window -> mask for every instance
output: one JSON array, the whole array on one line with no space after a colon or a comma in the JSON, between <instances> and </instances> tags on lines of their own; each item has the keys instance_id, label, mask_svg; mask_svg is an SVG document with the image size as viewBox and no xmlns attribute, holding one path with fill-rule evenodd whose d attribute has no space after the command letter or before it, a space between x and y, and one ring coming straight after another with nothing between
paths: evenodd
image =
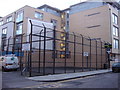
<instances>
[{"instance_id":1,"label":"window","mask_svg":"<svg viewBox=\"0 0 120 90\"><path fill-rule=\"evenodd\" d=\"M63 29L65 30L66 28L64 25Z\"/></svg>"},{"instance_id":2,"label":"window","mask_svg":"<svg viewBox=\"0 0 120 90\"><path fill-rule=\"evenodd\" d=\"M113 27L113 35L118 36L118 28L114 26Z\"/></svg>"},{"instance_id":3,"label":"window","mask_svg":"<svg viewBox=\"0 0 120 90\"><path fill-rule=\"evenodd\" d=\"M69 18L69 13L67 13L67 18Z\"/></svg>"},{"instance_id":4,"label":"window","mask_svg":"<svg viewBox=\"0 0 120 90\"><path fill-rule=\"evenodd\" d=\"M53 25L56 29L57 25L57 20L53 19L51 19L51 23L53 23Z\"/></svg>"},{"instance_id":5,"label":"window","mask_svg":"<svg viewBox=\"0 0 120 90\"><path fill-rule=\"evenodd\" d=\"M15 43L15 49L21 48L21 43L20 45L21 41L21 35L20 35L16 37L15 41L16 45Z\"/></svg>"},{"instance_id":6,"label":"window","mask_svg":"<svg viewBox=\"0 0 120 90\"><path fill-rule=\"evenodd\" d=\"M20 22L23 21L23 11L19 12L17 14L16 22Z\"/></svg>"},{"instance_id":7,"label":"window","mask_svg":"<svg viewBox=\"0 0 120 90\"><path fill-rule=\"evenodd\" d=\"M118 16L114 14L112 16L113 23L118 24Z\"/></svg>"},{"instance_id":8,"label":"window","mask_svg":"<svg viewBox=\"0 0 120 90\"><path fill-rule=\"evenodd\" d=\"M119 40L115 39L114 39L113 43L114 41L114 49L118 49L119 47Z\"/></svg>"},{"instance_id":9,"label":"window","mask_svg":"<svg viewBox=\"0 0 120 90\"><path fill-rule=\"evenodd\" d=\"M2 37L1 48L2 51L6 50L6 46L5 48L7 41L6 37Z\"/></svg>"},{"instance_id":10,"label":"window","mask_svg":"<svg viewBox=\"0 0 120 90\"><path fill-rule=\"evenodd\" d=\"M43 11L45 11L45 8L40 9Z\"/></svg>"},{"instance_id":11,"label":"window","mask_svg":"<svg viewBox=\"0 0 120 90\"><path fill-rule=\"evenodd\" d=\"M68 30L69 28L69 21L67 21L67 26L66 24Z\"/></svg>"},{"instance_id":12,"label":"window","mask_svg":"<svg viewBox=\"0 0 120 90\"><path fill-rule=\"evenodd\" d=\"M7 28L3 28L2 31L2 37L6 37L7 33Z\"/></svg>"},{"instance_id":13,"label":"window","mask_svg":"<svg viewBox=\"0 0 120 90\"><path fill-rule=\"evenodd\" d=\"M69 14L71 12L69 10L65 12Z\"/></svg>"},{"instance_id":14,"label":"window","mask_svg":"<svg viewBox=\"0 0 120 90\"><path fill-rule=\"evenodd\" d=\"M69 26L69 21L67 21L67 26Z\"/></svg>"},{"instance_id":15,"label":"window","mask_svg":"<svg viewBox=\"0 0 120 90\"><path fill-rule=\"evenodd\" d=\"M3 21L4 20L0 21L0 25L3 25Z\"/></svg>"},{"instance_id":16,"label":"window","mask_svg":"<svg viewBox=\"0 0 120 90\"><path fill-rule=\"evenodd\" d=\"M42 19L43 19L43 14L38 12L35 12L35 18Z\"/></svg>"},{"instance_id":17,"label":"window","mask_svg":"<svg viewBox=\"0 0 120 90\"><path fill-rule=\"evenodd\" d=\"M23 24L21 23L19 24L17 24L17 28L16 32L17 36L18 34L22 34L22 30Z\"/></svg>"},{"instance_id":18,"label":"window","mask_svg":"<svg viewBox=\"0 0 120 90\"><path fill-rule=\"evenodd\" d=\"M62 20L64 17L64 15L61 15Z\"/></svg>"},{"instance_id":19,"label":"window","mask_svg":"<svg viewBox=\"0 0 120 90\"><path fill-rule=\"evenodd\" d=\"M12 16L11 16L7 18L7 22L13 21L12 20Z\"/></svg>"}]
</instances>

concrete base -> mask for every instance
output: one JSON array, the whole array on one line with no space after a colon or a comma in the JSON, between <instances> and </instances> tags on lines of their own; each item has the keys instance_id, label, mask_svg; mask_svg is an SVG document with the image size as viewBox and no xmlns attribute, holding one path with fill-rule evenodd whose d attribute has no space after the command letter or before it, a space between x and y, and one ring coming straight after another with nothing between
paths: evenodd
<instances>
[{"instance_id":1,"label":"concrete base","mask_svg":"<svg viewBox=\"0 0 120 90\"><path fill-rule=\"evenodd\" d=\"M102 70L90 71L86 72L72 73L60 74L50 75L42 76L30 77L28 78L27 76L28 79L36 81L48 82L57 81L66 80L76 78L84 77L94 75L105 73L111 72L113 70L110 69L108 70Z\"/></svg>"}]
</instances>

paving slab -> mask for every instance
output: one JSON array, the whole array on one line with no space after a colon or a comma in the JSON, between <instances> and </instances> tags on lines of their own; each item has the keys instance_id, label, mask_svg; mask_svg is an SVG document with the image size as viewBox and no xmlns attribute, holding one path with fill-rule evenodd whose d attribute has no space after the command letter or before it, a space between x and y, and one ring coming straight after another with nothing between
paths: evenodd
<instances>
[{"instance_id":1,"label":"paving slab","mask_svg":"<svg viewBox=\"0 0 120 90\"><path fill-rule=\"evenodd\" d=\"M26 78L28 79L36 81L47 82L59 81L71 79L83 77L94 75L106 73L113 71L110 69L106 69L108 70L103 70L89 71L85 72L73 73L60 74L50 75L42 76L28 77Z\"/></svg>"}]
</instances>

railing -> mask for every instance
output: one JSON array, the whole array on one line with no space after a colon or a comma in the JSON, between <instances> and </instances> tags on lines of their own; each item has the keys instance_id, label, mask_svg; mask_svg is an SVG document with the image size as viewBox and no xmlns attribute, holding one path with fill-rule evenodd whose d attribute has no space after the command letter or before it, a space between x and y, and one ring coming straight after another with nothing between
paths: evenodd
<instances>
[{"instance_id":1,"label":"railing","mask_svg":"<svg viewBox=\"0 0 120 90\"><path fill-rule=\"evenodd\" d=\"M104 49L104 44L105 42L100 41L102 40L93 39L89 38L91 37L86 37L80 34L73 33L69 32L59 31L54 28L55 29L52 29L48 28L43 25L43 27L35 25L32 24L32 21L31 24L31 31L30 35L26 35L24 34L17 36L9 38L8 40L4 39L3 38L2 42L6 41L2 46L3 50L2 51L2 55L7 54L11 54L9 53L15 54L18 56L20 64L21 75L24 75L24 73L29 76L42 75L54 74L63 73L69 73L78 72L89 71L93 70L104 69L104 64L106 64L109 62L108 61L105 48ZM38 27L39 31L38 33L34 33L34 28L32 27Z\"/></svg>"}]
</instances>

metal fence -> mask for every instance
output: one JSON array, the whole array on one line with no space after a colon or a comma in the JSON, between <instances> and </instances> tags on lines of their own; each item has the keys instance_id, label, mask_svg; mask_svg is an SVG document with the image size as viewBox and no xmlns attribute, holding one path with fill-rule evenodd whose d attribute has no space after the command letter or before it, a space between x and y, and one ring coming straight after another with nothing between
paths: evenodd
<instances>
[{"instance_id":1,"label":"metal fence","mask_svg":"<svg viewBox=\"0 0 120 90\"><path fill-rule=\"evenodd\" d=\"M4 37L2 40L2 55L9 54L14 54L17 56L18 56L20 64L20 70L22 75L33 76L40 75L57 74L62 73L66 73L81 72L94 70L103 69L105 68L105 64L109 63L108 62L106 51L104 47L104 42L102 42L101 40L93 39L89 38L91 37L86 37L80 34L79 34L68 32L59 31L55 29L51 29L44 26L43 27L35 25L34 26L31 22L31 32L28 36L24 34L13 37L10 37L10 38L6 40ZM34 29L36 26L39 31L38 33L34 33Z\"/></svg>"}]
</instances>

